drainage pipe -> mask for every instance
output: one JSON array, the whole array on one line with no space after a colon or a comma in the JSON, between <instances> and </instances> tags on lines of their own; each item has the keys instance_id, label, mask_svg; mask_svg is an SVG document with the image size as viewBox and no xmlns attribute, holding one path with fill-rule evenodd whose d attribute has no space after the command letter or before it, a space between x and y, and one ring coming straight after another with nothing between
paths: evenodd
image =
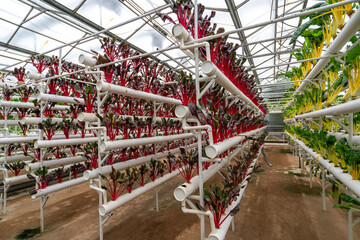
<instances>
[{"instance_id":1,"label":"drainage pipe","mask_svg":"<svg viewBox=\"0 0 360 240\"><path fill-rule=\"evenodd\" d=\"M113 84L108 83L104 81L97 81L96 86L98 91L108 91L111 93L137 98L154 101L162 103L172 104L176 105L180 105L183 103L179 100L174 98L166 97L146 92L140 91L125 87Z\"/></svg>"},{"instance_id":2,"label":"drainage pipe","mask_svg":"<svg viewBox=\"0 0 360 240\"><path fill-rule=\"evenodd\" d=\"M239 136L236 136L225 140L216 144L205 147L205 152L208 157L212 159L216 158L218 156L226 151L232 147L236 146L239 142L243 141L247 136L251 136L259 133L265 130L267 126L264 126L264 127L243 133Z\"/></svg>"}]
</instances>

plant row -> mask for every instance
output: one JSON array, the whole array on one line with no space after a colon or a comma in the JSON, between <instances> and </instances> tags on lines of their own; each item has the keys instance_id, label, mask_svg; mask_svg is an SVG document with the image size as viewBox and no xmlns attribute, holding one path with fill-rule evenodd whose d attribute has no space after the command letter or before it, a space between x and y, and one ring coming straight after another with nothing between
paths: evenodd
<instances>
[{"instance_id":1,"label":"plant row","mask_svg":"<svg viewBox=\"0 0 360 240\"><path fill-rule=\"evenodd\" d=\"M209 41L211 59L206 59L206 52L205 48L200 48L200 52L203 58L214 63L229 79L232 83L246 95L254 104L260 108L262 112L266 113L266 106L260 102L263 100L259 93L255 87L255 83L254 76L252 76L248 73L248 69L243 65L247 59L243 58L239 58L237 55L237 51L240 47L240 45L227 42L227 36L217 38ZM172 9L177 18L178 23L182 25L186 30L190 31L193 39L195 35L194 6L191 0L178 0L173 3ZM210 16L204 14L206 7L199 3L198 8L198 39L216 34L224 32L225 28L217 28L217 23L211 23L212 18L215 17L215 11L211 12ZM159 14L164 21L168 20L174 24L177 24L168 14Z\"/></svg>"},{"instance_id":2,"label":"plant row","mask_svg":"<svg viewBox=\"0 0 360 240\"><path fill-rule=\"evenodd\" d=\"M359 180L360 174L360 151L352 148L348 144L346 138L342 138L339 142L335 137L329 134L323 130L313 130L309 128L305 127L293 126L285 126L286 131L287 131L303 141L306 145L322 156L323 158L327 159L333 163L336 167L340 167L343 171L351 174L354 180Z\"/></svg>"}]
</instances>

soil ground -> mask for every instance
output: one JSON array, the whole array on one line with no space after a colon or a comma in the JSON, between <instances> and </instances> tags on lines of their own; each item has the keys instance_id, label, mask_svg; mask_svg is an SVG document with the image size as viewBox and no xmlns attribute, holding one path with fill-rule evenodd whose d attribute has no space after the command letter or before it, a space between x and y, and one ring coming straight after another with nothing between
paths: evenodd
<instances>
[{"instance_id":1,"label":"soil ground","mask_svg":"<svg viewBox=\"0 0 360 240\"><path fill-rule=\"evenodd\" d=\"M290 174L294 172L299 172L297 158L290 153L287 146L266 146L266 152L274 167L269 167L260 156L259 163L264 171L255 173L246 191L246 196L241 202L241 210L235 217L235 231L228 230L227 240L271 240L276 239L297 240L339 240L348 238L347 223L347 211L333 208L337 201L328 196L326 200L327 208L326 213L322 209L321 186L318 178L313 179L313 188L309 189L309 177ZM180 204L173 198L173 190L184 181L179 175L167 183L159 193L160 212L156 213L155 202L155 191L153 190L129 203L114 211L114 215L104 224L104 239L161 240L185 240L199 239L199 219L194 215L181 213ZM57 239L83 239L90 240L99 238L98 227L98 194L89 188L88 184L83 184L70 189L51 194L45 208L45 231L34 239L50 240ZM0 239L12 239L24 229L39 226L39 199L33 200L27 195L8 200L8 214L0 217ZM358 225L355 229L354 239L360 239L360 226ZM208 182L219 182L221 177L217 176ZM207 235L209 230L209 226L207 222Z\"/></svg>"}]
</instances>

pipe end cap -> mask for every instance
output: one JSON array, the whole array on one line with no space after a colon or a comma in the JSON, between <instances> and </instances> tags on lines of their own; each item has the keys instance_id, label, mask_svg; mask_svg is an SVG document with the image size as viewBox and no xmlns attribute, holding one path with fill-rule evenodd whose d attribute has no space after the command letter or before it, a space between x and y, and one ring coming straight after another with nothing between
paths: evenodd
<instances>
[{"instance_id":1,"label":"pipe end cap","mask_svg":"<svg viewBox=\"0 0 360 240\"><path fill-rule=\"evenodd\" d=\"M210 61L206 61L202 64L201 69L201 70L205 75L210 76L214 75L216 73L216 69L217 69L214 64Z\"/></svg>"}]
</instances>

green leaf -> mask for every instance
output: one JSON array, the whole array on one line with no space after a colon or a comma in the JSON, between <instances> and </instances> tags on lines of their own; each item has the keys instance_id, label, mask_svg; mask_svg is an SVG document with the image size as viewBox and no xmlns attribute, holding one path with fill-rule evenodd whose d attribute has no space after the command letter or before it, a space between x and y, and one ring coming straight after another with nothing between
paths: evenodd
<instances>
[{"instance_id":1,"label":"green leaf","mask_svg":"<svg viewBox=\"0 0 360 240\"><path fill-rule=\"evenodd\" d=\"M295 43L296 39L312 24L312 20L309 20L309 21L301 25L295 32L293 36L290 41L289 45Z\"/></svg>"}]
</instances>

